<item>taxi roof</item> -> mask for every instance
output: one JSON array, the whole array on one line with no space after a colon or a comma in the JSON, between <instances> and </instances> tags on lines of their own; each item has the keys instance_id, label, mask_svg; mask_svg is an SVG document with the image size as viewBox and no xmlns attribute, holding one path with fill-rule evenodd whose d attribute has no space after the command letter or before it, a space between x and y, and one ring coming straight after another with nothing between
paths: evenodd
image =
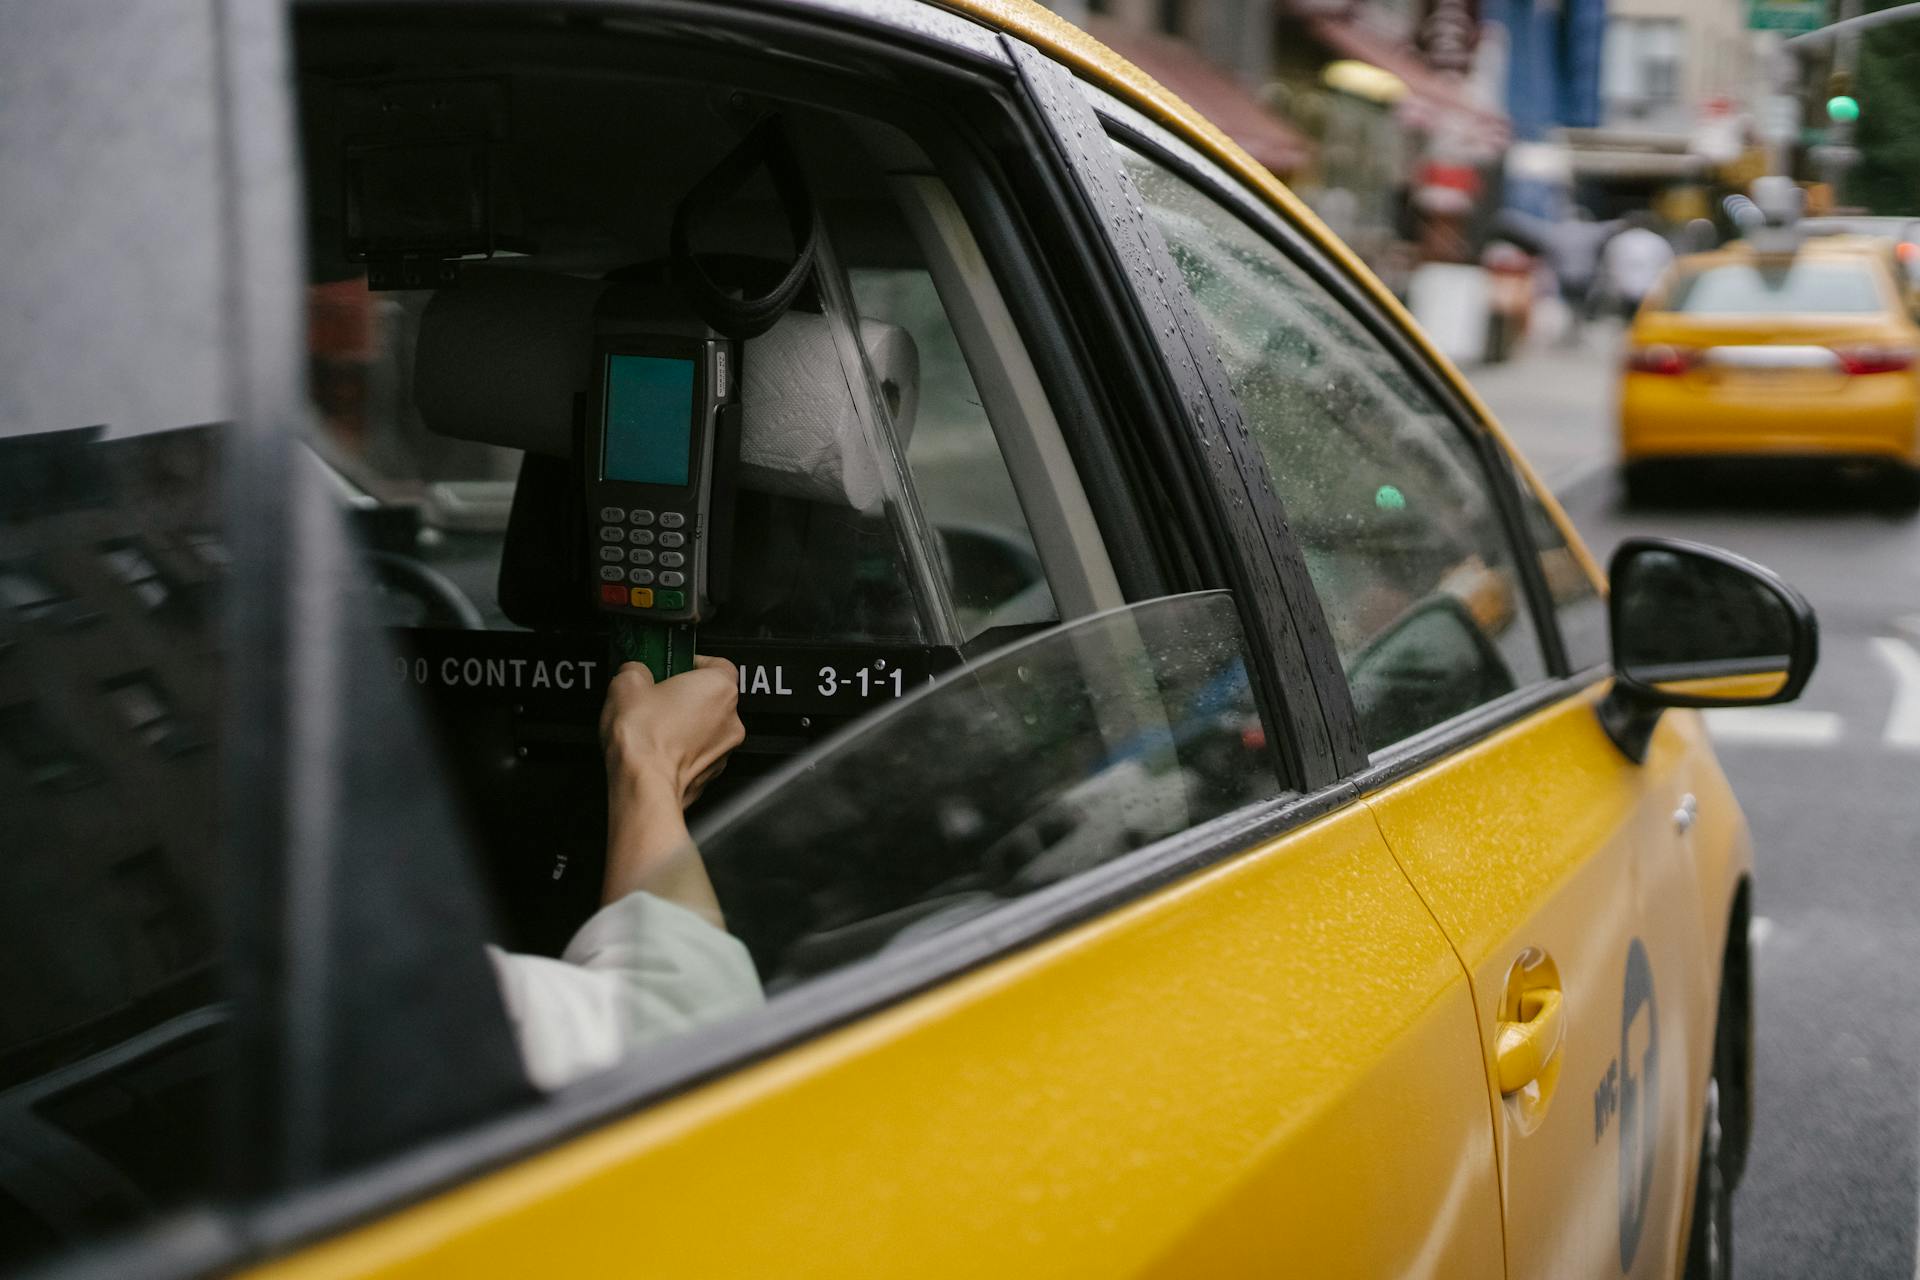
<instances>
[{"instance_id":1,"label":"taxi roof","mask_svg":"<svg viewBox=\"0 0 1920 1280\"><path fill-rule=\"evenodd\" d=\"M1845 258L1856 259L1862 256L1883 257L1891 251L1894 242L1890 237L1856 234L1836 234L1813 237L1803 240L1789 253L1776 253L1759 250L1749 241L1737 241L1713 250L1683 255L1674 262L1676 272L1697 271L1716 266L1750 264L1758 260L1790 257L1820 259Z\"/></svg>"}]
</instances>

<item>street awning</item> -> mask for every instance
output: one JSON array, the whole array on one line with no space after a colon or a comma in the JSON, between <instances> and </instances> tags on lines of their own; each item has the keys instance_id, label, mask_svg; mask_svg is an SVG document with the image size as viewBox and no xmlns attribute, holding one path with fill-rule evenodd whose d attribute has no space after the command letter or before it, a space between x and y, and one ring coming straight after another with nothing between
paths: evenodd
<instances>
[{"instance_id":1,"label":"street awning","mask_svg":"<svg viewBox=\"0 0 1920 1280\"><path fill-rule=\"evenodd\" d=\"M1394 110L1403 122L1441 139L1442 149L1460 152L1456 158L1478 163L1493 159L1512 142L1511 123L1505 114L1472 100L1465 83L1429 67L1416 53L1352 17L1306 17L1305 27L1316 40L1347 57L1376 66L1397 76L1409 89Z\"/></svg>"},{"instance_id":2,"label":"street awning","mask_svg":"<svg viewBox=\"0 0 1920 1280\"><path fill-rule=\"evenodd\" d=\"M1086 30L1207 118L1268 169L1284 179L1304 167L1313 155L1313 142L1266 108L1250 91L1186 43L1157 33L1126 30L1095 16L1087 21Z\"/></svg>"},{"instance_id":3,"label":"street awning","mask_svg":"<svg viewBox=\"0 0 1920 1280\"><path fill-rule=\"evenodd\" d=\"M1688 138L1654 131L1610 128L1566 128L1557 135L1568 149L1573 175L1584 178L1656 181L1685 181L1703 179L1710 167L1708 160L1691 150Z\"/></svg>"}]
</instances>

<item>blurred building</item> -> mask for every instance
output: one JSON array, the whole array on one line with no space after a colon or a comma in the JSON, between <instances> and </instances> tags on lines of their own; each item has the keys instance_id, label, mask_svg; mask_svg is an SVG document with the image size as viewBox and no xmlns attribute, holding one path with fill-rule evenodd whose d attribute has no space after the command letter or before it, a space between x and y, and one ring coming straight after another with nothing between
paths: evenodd
<instances>
[{"instance_id":1,"label":"blurred building","mask_svg":"<svg viewBox=\"0 0 1920 1280\"><path fill-rule=\"evenodd\" d=\"M1573 176L1584 201L1602 216L1650 205L1688 191L1700 192L1725 169L1738 164L1747 151L1756 86L1754 47L1743 0L1609 0L1600 72L1600 120L1564 130ZM1676 207L1669 212L1676 220L1695 211Z\"/></svg>"},{"instance_id":2,"label":"blurred building","mask_svg":"<svg viewBox=\"0 0 1920 1280\"><path fill-rule=\"evenodd\" d=\"M1270 0L1061 0L1042 1L1120 53L1216 124L1260 162L1285 180L1296 180L1312 168L1315 147L1310 139L1275 111L1262 92L1270 79L1271 42L1275 16Z\"/></svg>"},{"instance_id":3,"label":"blurred building","mask_svg":"<svg viewBox=\"0 0 1920 1280\"><path fill-rule=\"evenodd\" d=\"M1477 0L1279 0L1269 96L1318 143L1317 165L1296 186L1337 232L1398 289L1415 261L1469 261L1476 252L1480 223L1496 199L1500 158L1514 136L1505 105L1508 56L1505 32L1484 22Z\"/></svg>"},{"instance_id":4,"label":"blurred building","mask_svg":"<svg viewBox=\"0 0 1920 1280\"><path fill-rule=\"evenodd\" d=\"M1503 33L1509 51L1505 99L1517 144L1506 154L1503 175L1503 204L1542 219L1561 217L1572 195L1572 163L1559 134L1565 128L1594 128L1602 121L1602 52L1607 23L1606 0L1488 0L1487 22Z\"/></svg>"}]
</instances>

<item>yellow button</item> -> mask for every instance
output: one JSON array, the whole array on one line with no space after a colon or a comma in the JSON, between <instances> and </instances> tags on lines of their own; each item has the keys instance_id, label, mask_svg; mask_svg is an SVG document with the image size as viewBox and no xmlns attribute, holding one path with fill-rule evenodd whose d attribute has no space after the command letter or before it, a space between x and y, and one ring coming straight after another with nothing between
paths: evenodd
<instances>
[{"instance_id":1,"label":"yellow button","mask_svg":"<svg viewBox=\"0 0 1920 1280\"><path fill-rule=\"evenodd\" d=\"M654 591L650 588L632 588L630 592L630 603L633 608L652 608L654 601Z\"/></svg>"}]
</instances>

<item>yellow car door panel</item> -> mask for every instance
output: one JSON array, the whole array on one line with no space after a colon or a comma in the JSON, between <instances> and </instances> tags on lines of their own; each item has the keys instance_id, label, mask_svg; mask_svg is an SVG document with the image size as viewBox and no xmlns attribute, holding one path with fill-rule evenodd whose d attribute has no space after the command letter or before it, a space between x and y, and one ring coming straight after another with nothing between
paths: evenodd
<instances>
[{"instance_id":1,"label":"yellow car door panel","mask_svg":"<svg viewBox=\"0 0 1920 1280\"><path fill-rule=\"evenodd\" d=\"M1606 736L1593 712L1598 690L1560 701L1369 796L1389 844L1470 970L1501 1154L1509 1271L1515 1277L1675 1274L1684 1240L1681 1208L1691 1194L1701 1093L1708 1069L1717 956L1736 858L1716 856L1706 895L1674 830L1674 815L1689 786L1723 816L1735 812L1693 720L1661 726L1644 765L1630 763ZM1532 1091L1502 1092L1502 1025L1513 1020L1514 968L1529 952L1547 957L1563 1006L1562 1062ZM1725 816L1704 839L1728 845Z\"/></svg>"},{"instance_id":2,"label":"yellow car door panel","mask_svg":"<svg viewBox=\"0 0 1920 1280\"><path fill-rule=\"evenodd\" d=\"M1228 1275L1233 1274L1494 1276L1502 1266L1495 1164L1468 988L1452 950L1388 854L1369 810L1354 804L1087 925L772 1060L257 1273L272 1277L601 1275L722 1276Z\"/></svg>"}]
</instances>

